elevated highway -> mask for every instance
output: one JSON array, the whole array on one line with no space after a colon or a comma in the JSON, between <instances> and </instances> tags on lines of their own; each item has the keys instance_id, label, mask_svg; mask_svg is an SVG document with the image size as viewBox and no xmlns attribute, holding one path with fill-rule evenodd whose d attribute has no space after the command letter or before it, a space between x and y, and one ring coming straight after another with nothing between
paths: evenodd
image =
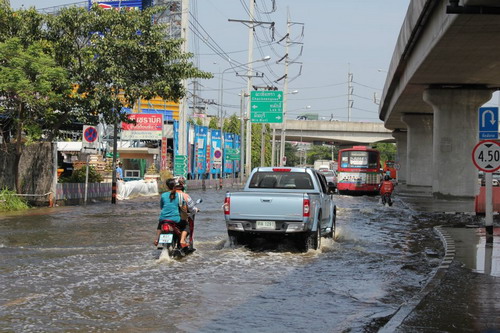
<instances>
[{"instance_id":1,"label":"elevated highway","mask_svg":"<svg viewBox=\"0 0 500 333\"><path fill-rule=\"evenodd\" d=\"M385 128L383 123L363 122L320 121L314 120L287 120L285 133L286 141L290 141L313 142L317 141L334 142L341 146L345 145L368 144L379 142L395 142L395 138L392 135L392 131ZM275 125L277 135L281 136L282 124Z\"/></svg>"},{"instance_id":2,"label":"elevated highway","mask_svg":"<svg viewBox=\"0 0 500 333\"><path fill-rule=\"evenodd\" d=\"M378 115L387 128L394 131L398 147L398 158L401 165L400 181L417 186L431 186L435 196L468 197L473 196L478 192L477 171L471 160L471 153L478 140L478 108L491 99L492 93L500 87L500 2L492 0L411 0L390 64Z\"/></svg>"}]
</instances>

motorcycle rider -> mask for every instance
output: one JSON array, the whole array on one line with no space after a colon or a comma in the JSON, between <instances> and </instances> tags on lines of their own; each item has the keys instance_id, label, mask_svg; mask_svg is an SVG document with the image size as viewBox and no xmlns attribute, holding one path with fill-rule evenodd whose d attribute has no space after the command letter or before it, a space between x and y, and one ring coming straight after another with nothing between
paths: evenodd
<instances>
[{"instance_id":1,"label":"motorcycle rider","mask_svg":"<svg viewBox=\"0 0 500 333\"><path fill-rule=\"evenodd\" d=\"M193 220L189 218L189 214L195 214L200 211L195 205L195 203L189 195L185 191L185 187L186 181L184 177L180 176L175 179L175 189L181 196L181 202L179 203L181 220L186 222L187 226L181 233L180 244L182 249L190 245L185 241L189 231L191 237L190 242L192 243L193 230L194 226L193 224Z\"/></svg>"},{"instance_id":2,"label":"motorcycle rider","mask_svg":"<svg viewBox=\"0 0 500 333\"><path fill-rule=\"evenodd\" d=\"M382 198L387 194L389 195L389 205L391 205L391 198L390 200L393 190L394 192L394 185L392 181L389 179L391 179L389 175L385 175L384 178L384 179L380 185L380 194Z\"/></svg>"},{"instance_id":3,"label":"motorcycle rider","mask_svg":"<svg viewBox=\"0 0 500 333\"><path fill-rule=\"evenodd\" d=\"M189 230L191 230L191 236L192 234L192 226L189 225L188 220L188 213L195 213L199 211L194 202L188 194L183 192L185 183L185 180L182 176L177 178L167 179L166 184L170 191L162 194L160 202L161 211L160 214L156 237L154 241L154 245L157 246L162 224L166 220L177 223L177 227L181 232L180 242L181 248L186 248L189 244L185 241Z\"/></svg>"},{"instance_id":4,"label":"motorcycle rider","mask_svg":"<svg viewBox=\"0 0 500 333\"><path fill-rule=\"evenodd\" d=\"M166 181L167 186L170 191L162 193L160 200L160 207L161 209L159 217L159 221L157 229L157 233L154 241L154 245L157 246L158 244L159 237L161 233L161 227L165 220L170 221L177 223L178 228L181 230L185 228L185 224L182 226L181 222L179 206L179 195L177 195L177 191L175 189L175 179L171 178Z\"/></svg>"}]
</instances>

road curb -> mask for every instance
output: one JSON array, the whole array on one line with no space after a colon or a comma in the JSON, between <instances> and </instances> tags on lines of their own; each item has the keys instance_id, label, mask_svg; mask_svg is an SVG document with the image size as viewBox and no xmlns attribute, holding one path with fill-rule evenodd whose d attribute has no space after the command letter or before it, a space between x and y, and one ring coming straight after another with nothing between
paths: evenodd
<instances>
[{"instance_id":1,"label":"road curb","mask_svg":"<svg viewBox=\"0 0 500 333\"><path fill-rule=\"evenodd\" d=\"M401 306L391 318L378 332L381 333L391 333L396 331L397 329L418 305L430 291L434 289L441 281L455 257L456 252L454 240L451 237L442 226L437 226L432 229L440 238L445 249L445 254L440 264L429 281L418 294L413 297L406 303Z\"/></svg>"}]
</instances>

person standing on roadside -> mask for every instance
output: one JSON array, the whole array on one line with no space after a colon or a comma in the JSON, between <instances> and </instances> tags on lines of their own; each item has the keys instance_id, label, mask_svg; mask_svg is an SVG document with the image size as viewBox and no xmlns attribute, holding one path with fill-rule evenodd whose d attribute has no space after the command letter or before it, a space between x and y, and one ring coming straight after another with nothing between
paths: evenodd
<instances>
[{"instance_id":1,"label":"person standing on roadside","mask_svg":"<svg viewBox=\"0 0 500 333\"><path fill-rule=\"evenodd\" d=\"M123 175L122 162L119 162L116 168L116 176L117 180L123 180Z\"/></svg>"}]
</instances>

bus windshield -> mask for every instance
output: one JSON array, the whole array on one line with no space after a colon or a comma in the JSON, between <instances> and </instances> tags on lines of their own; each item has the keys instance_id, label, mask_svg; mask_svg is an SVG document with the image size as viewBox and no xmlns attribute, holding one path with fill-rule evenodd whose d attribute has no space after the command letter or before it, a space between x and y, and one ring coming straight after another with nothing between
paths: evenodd
<instances>
[{"instance_id":1,"label":"bus windshield","mask_svg":"<svg viewBox=\"0 0 500 333\"><path fill-rule=\"evenodd\" d=\"M378 168L378 153L371 151L345 151L341 153L341 159L340 164L341 168Z\"/></svg>"}]
</instances>

